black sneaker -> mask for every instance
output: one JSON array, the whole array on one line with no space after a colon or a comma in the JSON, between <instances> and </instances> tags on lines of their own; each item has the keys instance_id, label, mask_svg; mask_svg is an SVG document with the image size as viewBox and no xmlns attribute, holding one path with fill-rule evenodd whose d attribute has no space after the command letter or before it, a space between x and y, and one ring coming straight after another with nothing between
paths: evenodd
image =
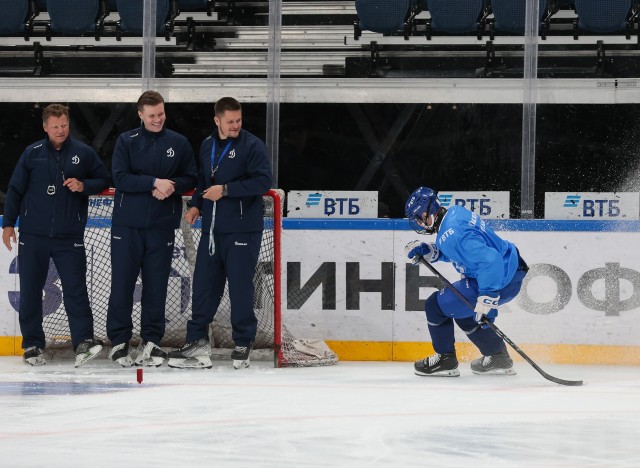
<instances>
[{"instance_id":1,"label":"black sneaker","mask_svg":"<svg viewBox=\"0 0 640 468\"><path fill-rule=\"evenodd\" d=\"M172 351L168 354L169 359L168 366L173 368L194 369L208 369L212 367L211 357L210 359L211 349L209 339L204 337L194 341L187 343L180 349Z\"/></svg>"},{"instance_id":2,"label":"black sneaker","mask_svg":"<svg viewBox=\"0 0 640 468\"><path fill-rule=\"evenodd\" d=\"M99 354L103 347L103 343L101 341L93 339L85 339L76 346L75 353L76 354L75 365L76 368L95 358Z\"/></svg>"},{"instance_id":3,"label":"black sneaker","mask_svg":"<svg viewBox=\"0 0 640 468\"><path fill-rule=\"evenodd\" d=\"M32 366L40 366L46 364L46 360L43 353L42 349L35 346L31 346L24 350L23 359L24 362Z\"/></svg>"},{"instance_id":4,"label":"black sneaker","mask_svg":"<svg viewBox=\"0 0 640 468\"><path fill-rule=\"evenodd\" d=\"M113 347L108 357L123 367L131 367L134 362L130 354L130 350L129 343L125 342L120 344Z\"/></svg>"},{"instance_id":5,"label":"black sneaker","mask_svg":"<svg viewBox=\"0 0 640 468\"><path fill-rule=\"evenodd\" d=\"M502 352L494 355L487 356L483 356L471 362L471 369L474 374L497 375L515 375L516 373L513 367L513 362L506 350Z\"/></svg>"},{"instance_id":6,"label":"black sneaker","mask_svg":"<svg viewBox=\"0 0 640 468\"><path fill-rule=\"evenodd\" d=\"M437 353L431 356L425 358L414 363L415 374L421 376L458 377L460 373L458 369L458 361L455 352L441 354Z\"/></svg>"},{"instance_id":7,"label":"black sneaker","mask_svg":"<svg viewBox=\"0 0 640 468\"><path fill-rule=\"evenodd\" d=\"M253 343L251 343L247 346L235 346L235 348L231 354L231 358L233 361L233 365L234 369L247 368L250 364L250 358L252 351L253 347Z\"/></svg>"},{"instance_id":8,"label":"black sneaker","mask_svg":"<svg viewBox=\"0 0 640 468\"><path fill-rule=\"evenodd\" d=\"M138 354L134 362L137 366L156 367L161 366L168 354L162 350L157 344L150 341L142 341L139 345L137 349Z\"/></svg>"}]
</instances>

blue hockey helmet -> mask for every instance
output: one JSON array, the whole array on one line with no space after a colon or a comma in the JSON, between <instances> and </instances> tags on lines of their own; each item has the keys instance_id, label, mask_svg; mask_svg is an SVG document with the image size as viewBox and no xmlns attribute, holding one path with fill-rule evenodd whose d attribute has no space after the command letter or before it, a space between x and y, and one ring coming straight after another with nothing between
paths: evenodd
<instances>
[{"instance_id":1,"label":"blue hockey helmet","mask_svg":"<svg viewBox=\"0 0 640 468\"><path fill-rule=\"evenodd\" d=\"M409 223L414 230L421 234L432 234L436 232L438 223L436 221L441 205L437 195L437 192L427 187L418 187L410 196L405 205L405 215L408 219ZM433 220L429 226L428 222L428 217L433 214Z\"/></svg>"}]
</instances>

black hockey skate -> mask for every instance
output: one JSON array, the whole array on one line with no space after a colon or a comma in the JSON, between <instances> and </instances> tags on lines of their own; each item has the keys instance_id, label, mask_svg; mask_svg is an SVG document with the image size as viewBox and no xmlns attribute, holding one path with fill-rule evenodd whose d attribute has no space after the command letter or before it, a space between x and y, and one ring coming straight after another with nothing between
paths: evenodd
<instances>
[{"instance_id":1,"label":"black hockey skate","mask_svg":"<svg viewBox=\"0 0 640 468\"><path fill-rule=\"evenodd\" d=\"M231 354L231 358L233 361L233 365L234 369L248 368L250 364L250 358L253 348L253 343L251 343L247 346L235 346L235 348Z\"/></svg>"},{"instance_id":2,"label":"black hockey skate","mask_svg":"<svg viewBox=\"0 0 640 468\"><path fill-rule=\"evenodd\" d=\"M129 343L125 342L118 345L114 346L109 354L109 358L123 367L131 367L134 363L134 362L130 354L130 350Z\"/></svg>"},{"instance_id":3,"label":"black hockey skate","mask_svg":"<svg viewBox=\"0 0 640 468\"><path fill-rule=\"evenodd\" d=\"M43 353L42 349L35 346L31 346L24 350L23 359L24 362L32 366L41 366L46 364L46 360Z\"/></svg>"},{"instance_id":4,"label":"black hockey skate","mask_svg":"<svg viewBox=\"0 0 640 468\"><path fill-rule=\"evenodd\" d=\"M168 354L168 366L174 368L212 368L212 363L210 358L211 348L208 338L204 337L192 342L186 343L183 347Z\"/></svg>"},{"instance_id":5,"label":"black hockey skate","mask_svg":"<svg viewBox=\"0 0 640 468\"><path fill-rule=\"evenodd\" d=\"M441 354L437 353L414 363L415 374L421 376L454 377L461 375L458 369L458 361L455 353L447 353Z\"/></svg>"},{"instance_id":6,"label":"black hockey skate","mask_svg":"<svg viewBox=\"0 0 640 468\"><path fill-rule=\"evenodd\" d=\"M137 366L152 367L157 367L161 366L167 356L167 354L156 344L150 341L142 341L137 348L138 354L134 362Z\"/></svg>"},{"instance_id":7,"label":"black hockey skate","mask_svg":"<svg viewBox=\"0 0 640 468\"><path fill-rule=\"evenodd\" d=\"M513 367L513 362L506 350L505 350L500 353L494 355L486 356L476 359L471 362L471 369L474 374L485 375L515 375L516 373Z\"/></svg>"},{"instance_id":8,"label":"black hockey skate","mask_svg":"<svg viewBox=\"0 0 640 468\"><path fill-rule=\"evenodd\" d=\"M76 346L75 352L76 356L75 361L75 366L76 368L95 358L101 351L103 347L103 343L101 341L93 339L85 339Z\"/></svg>"}]
</instances>

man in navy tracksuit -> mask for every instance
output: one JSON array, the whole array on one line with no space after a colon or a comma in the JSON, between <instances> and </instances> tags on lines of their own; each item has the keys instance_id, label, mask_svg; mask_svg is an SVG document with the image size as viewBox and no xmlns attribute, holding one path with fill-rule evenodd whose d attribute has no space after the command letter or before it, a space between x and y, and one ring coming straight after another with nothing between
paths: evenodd
<instances>
[{"instance_id":1,"label":"man in navy tracksuit","mask_svg":"<svg viewBox=\"0 0 640 468\"><path fill-rule=\"evenodd\" d=\"M242 129L242 113L240 103L233 98L224 97L215 104L215 121L217 128L201 145L199 160L199 176L197 189L185 218L192 225L202 213L202 236L198 248L193 283L192 317L187 324L186 344L180 349L169 354L169 367L211 367L208 327L213 320L228 280L231 306L232 337L236 346L231 355L235 368L247 367L257 329L257 321L253 307L254 286L253 280L260 250L264 219L264 203L262 197L271 187L271 168L265 144L254 135Z\"/></svg>"},{"instance_id":2,"label":"man in navy tracksuit","mask_svg":"<svg viewBox=\"0 0 640 468\"><path fill-rule=\"evenodd\" d=\"M11 251L11 241L16 242L15 225L19 216L20 225L18 265L20 284L19 322L23 339L24 361L31 365L47 364L43 354L45 339L43 328L42 295L49 269L50 258L54 260L62 285L65 309L68 318L72 344L76 353L76 367L96 356L102 348L102 344L94 339L92 313L89 302L86 281L86 257L83 239L87 220L88 196L103 191L109 184L109 173L95 151L89 146L69 136L69 108L59 104L51 104L42 111L43 127L49 137L26 147L9 181L3 221L3 243Z\"/></svg>"},{"instance_id":3,"label":"man in navy tracksuit","mask_svg":"<svg viewBox=\"0 0 640 468\"><path fill-rule=\"evenodd\" d=\"M132 366L134 362L129 349L129 341L132 337L133 325L132 320L133 296L137 279L140 271L143 285L141 303L141 341L135 364L147 366L160 366L166 355L158 346L165 333L165 303L174 245L175 231L179 226L182 209L182 193L193 188L197 181L197 169L192 147L184 136L165 128L164 99L156 91L145 91L138 100L138 114L142 122L142 127L120 134L113 153L112 170L116 191L114 199L111 246L112 281L107 320L107 333L113 347L109 357L124 367Z\"/></svg>"}]
</instances>

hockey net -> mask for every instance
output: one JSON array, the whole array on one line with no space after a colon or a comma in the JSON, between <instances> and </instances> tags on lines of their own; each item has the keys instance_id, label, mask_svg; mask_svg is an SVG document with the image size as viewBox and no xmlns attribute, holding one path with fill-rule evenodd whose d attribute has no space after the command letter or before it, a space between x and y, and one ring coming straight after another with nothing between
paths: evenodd
<instances>
[{"instance_id":1,"label":"hockey net","mask_svg":"<svg viewBox=\"0 0 640 468\"><path fill-rule=\"evenodd\" d=\"M337 356L322 341L297 339L290 333L282 320L281 289L281 243L283 196L281 190L270 190L264 197L264 229L259 257L254 277L254 310L259 323L254 348L259 355L261 350L273 350L274 363L276 367L301 367L331 365L337 362ZM85 233L85 246L87 257L87 287L94 320L94 335L108 344L106 333L107 313L111 282L110 233L114 189L89 198L89 219ZM171 272L169 277L165 310L166 332L160 346L172 348L182 346L186 335L186 324L191 316L191 288L197 250L201 232L199 220L193 227L182 220L180 229L176 230ZM70 335L68 322L60 294L61 288L54 287L56 294L48 294L45 289L43 307L44 317L43 324L48 348L70 347ZM222 354L228 359L230 349L235 346L231 338L230 305L228 285L209 331L214 356ZM141 293L143 287L139 279L134 294L133 318L134 330L131 344L135 346L140 341ZM50 269L48 284L60 284L52 262ZM183 199L183 212L186 208L186 201L191 197L186 195Z\"/></svg>"}]
</instances>

